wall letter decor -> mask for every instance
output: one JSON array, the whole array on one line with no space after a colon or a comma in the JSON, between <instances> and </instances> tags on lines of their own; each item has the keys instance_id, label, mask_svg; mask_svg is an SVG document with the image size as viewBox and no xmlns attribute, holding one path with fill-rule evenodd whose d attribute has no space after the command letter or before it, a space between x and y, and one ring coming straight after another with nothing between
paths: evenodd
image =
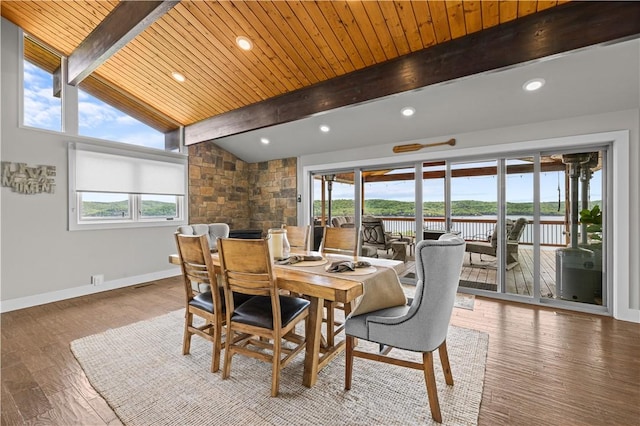
<instances>
[{"instance_id":1,"label":"wall letter decor","mask_svg":"<svg viewBox=\"0 0 640 426\"><path fill-rule=\"evenodd\" d=\"M1 161L2 175L2 186L12 188L12 191L24 194L49 193L54 193L55 189L55 185L56 167L44 165L29 166L25 163L16 163Z\"/></svg>"}]
</instances>

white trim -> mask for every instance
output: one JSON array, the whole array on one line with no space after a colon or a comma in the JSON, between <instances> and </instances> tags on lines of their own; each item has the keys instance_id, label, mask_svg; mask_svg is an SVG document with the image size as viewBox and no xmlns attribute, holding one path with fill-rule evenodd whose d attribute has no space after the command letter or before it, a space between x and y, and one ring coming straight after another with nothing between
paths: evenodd
<instances>
[{"instance_id":1,"label":"white trim","mask_svg":"<svg viewBox=\"0 0 640 426\"><path fill-rule=\"evenodd\" d=\"M19 57L17 63L17 72L19 84L18 85L18 127L28 127L24 125L24 35L24 31L19 27L17 27L18 31L18 47Z\"/></svg>"},{"instance_id":2,"label":"white trim","mask_svg":"<svg viewBox=\"0 0 640 426\"><path fill-rule=\"evenodd\" d=\"M613 299L610 304L613 317L620 320L640 323L640 310L630 308L630 238L628 233L629 213L629 184L630 175L629 160L630 156L629 137L629 130L614 131L518 142L494 145L432 151L422 153L399 155L356 161L358 160L304 166L302 170L303 188L309 188L311 173L328 170L345 169L360 167L380 167L390 163L394 164L403 163L410 164L416 162L442 159L453 160L465 157L496 155L507 155L518 152L544 151L583 146L599 145L612 143L613 169L609 172L613 183L612 203L613 221L611 248L611 261L608 267L609 275L607 280L613 291ZM303 191L303 218L311 218L309 193Z\"/></svg>"},{"instance_id":3,"label":"white trim","mask_svg":"<svg viewBox=\"0 0 640 426\"><path fill-rule=\"evenodd\" d=\"M612 310L614 318L631 322L640 323L640 310L630 308L630 261L629 208L629 192L630 172L629 161L630 157L629 136L629 131L625 131L614 137L612 151L614 168L609 175L613 181L614 195L613 203L614 207L613 225L611 234L613 237L612 252L609 257L613 259L609 266L611 281L608 281L613 288Z\"/></svg>"},{"instance_id":4,"label":"white trim","mask_svg":"<svg viewBox=\"0 0 640 426\"><path fill-rule=\"evenodd\" d=\"M108 281L98 286L89 284L82 286L19 298L0 301L0 312L3 313L26 308L93 294L148 282L180 275L180 268L176 267L171 269Z\"/></svg>"},{"instance_id":5,"label":"white trim","mask_svg":"<svg viewBox=\"0 0 640 426\"><path fill-rule=\"evenodd\" d=\"M67 142L68 199L67 215L69 231L133 228L177 226L188 224L188 154L162 151L151 148L116 143L92 142L88 143L84 142ZM184 195L177 195L178 203L179 217L174 219L141 219L136 211L132 211L132 217L127 220L119 220L96 222L80 221L78 217L78 200L76 188L76 154L77 150L88 151L169 163L182 165L184 176ZM134 207L138 206L134 202Z\"/></svg>"}]
</instances>

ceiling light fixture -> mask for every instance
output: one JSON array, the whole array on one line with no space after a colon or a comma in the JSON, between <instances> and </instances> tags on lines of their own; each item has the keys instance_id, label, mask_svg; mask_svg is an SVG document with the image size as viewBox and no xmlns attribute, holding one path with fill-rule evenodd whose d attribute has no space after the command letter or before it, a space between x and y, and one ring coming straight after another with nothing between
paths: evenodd
<instances>
[{"instance_id":1,"label":"ceiling light fixture","mask_svg":"<svg viewBox=\"0 0 640 426\"><path fill-rule=\"evenodd\" d=\"M253 44L250 39L244 36L238 36L235 41L236 41L237 46L243 50L248 51L252 49L253 48Z\"/></svg>"},{"instance_id":2,"label":"ceiling light fixture","mask_svg":"<svg viewBox=\"0 0 640 426\"><path fill-rule=\"evenodd\" d=\"M409 117L415 114L415 109L412 107L406 107L401 110L402 115L406 117Z\"/></svg>"},{"instance_id":3,"label":"ceiling light fixture","mask_svg":"<svg viewBox=\"0 0 640 426\"><path fill-rule=\"evenodd\" d=\"M181 83L186 81L186 77L182 74L174 71L174 72L171 73L171 75L176 81L181 82Z\"/></svg>"},{"instance_id":4,"label":"ceiling light fixture","mask_svg":"<svg viewBox=\"0 0 640 426\"><path fill-rule=\"evenodd\" d=\"M264 137L260 138L260 140L261 143L266 145L270 143L269 139Z\"/></svg>"},{"instance_id":5,"label":"ceiling light fixture","mask_svg":"<svg viewBox=\"0 0 640 426\"><path fill-rule=\"evenodd\" d=\"M545 80L541 78L535 78L524 83L523 88L525 91L529 91L529 92L538 90L539 89L544 86L545 82Z\"/></svg>"},{"instance_id":6,"label":"ceiling light fixture","mask_svg":"<svg viewBox=\"0 0 640 426\"><path fill-rule=\"evenodd\" d=\"M321 131L325 133L329 132L330 131L330 127L327 125L324 124L319 126L320 131Z\"/></svg>"}]
</instances>

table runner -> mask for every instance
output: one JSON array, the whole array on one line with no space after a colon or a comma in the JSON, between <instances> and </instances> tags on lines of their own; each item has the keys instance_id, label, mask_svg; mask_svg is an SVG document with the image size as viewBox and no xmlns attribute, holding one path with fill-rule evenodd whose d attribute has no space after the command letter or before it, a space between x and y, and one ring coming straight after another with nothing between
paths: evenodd
<instances>
[{"instance_id":1,"label":"table runner","mask_svg":"<svg viewBox=\"0 0 640 426\"><path fill-rule=\"evenodd\" d=\"M282 268L331 277L338 277L342 279L363 283L363 295L354 300L353 305L352 316L359 315L377 310L406 304L406 297L403 290L396 272L394 269L375 265L376 271L370 274L364 275L350 275L342 273L337 273L327 272L324 266L314 266L274 265L275 268ZM337 261L345 258L336 258Z\"/></svg>"}]
</instances>

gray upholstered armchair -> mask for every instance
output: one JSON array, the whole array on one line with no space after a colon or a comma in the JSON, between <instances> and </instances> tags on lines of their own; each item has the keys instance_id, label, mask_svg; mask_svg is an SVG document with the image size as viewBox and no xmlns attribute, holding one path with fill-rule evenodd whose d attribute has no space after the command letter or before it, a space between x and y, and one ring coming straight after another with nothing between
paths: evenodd
<instances>
[{"instance_id":1,"label":"gray upholstered armchair","mask_svg":"<svg viewBox=\"0 0 640 426\"><path fill-rule=\"evenodd\" d=\"M520 239L528 222L526 218L521 217L514 222L508 219L506 221L506 234L507 238L506 253L506 258L507 269L510 269L518 265L518 247ZM497 256L497 248L498 238L497 227L495 227L493 233L489 238L489 241L473 241L467 242L466 251L470 253L469 260L471 265L471 253L485 254L492 256Z\"/></svg>"},{"instance_id":2,"label":"gray upholstered armchair","mask_svg":"<svg viewBox=\"0 0 640 426\"><path fill-rule=\"evenodd\" d=\"M229 235L230 229L228 224L224 223L213 223L211 224L196 224L179 226L177 230L178 233L186 235L207 235L210 251L217 251L217 238L227 238Z\"/></svg>"},{"instance_id":3,"label":"gray upholstered armchair","mask_svg":"<svg viewBox=\"0 0 640 426\"><path fill-rule=\"evenodd\" d=\"M347 339L346 356L345 389L351 389L353 362L354 356L422 370L426 380L427 394L432 415L435 421L442 422L434 373L432 352L438 348L447 385L453 385L453 379L449 364L446 343L447 332L460 276L465 249L465 240L453 234L445 234L438 240L424 240L416 245L416 261L417 283L415 297L409 306L398 306L348 318L345 324ZM355 338L376 342L382 345L423 353L423 363L412 362L391 357L385 354L375 354L354 349Z\"/></svg>"}]
</instances>

